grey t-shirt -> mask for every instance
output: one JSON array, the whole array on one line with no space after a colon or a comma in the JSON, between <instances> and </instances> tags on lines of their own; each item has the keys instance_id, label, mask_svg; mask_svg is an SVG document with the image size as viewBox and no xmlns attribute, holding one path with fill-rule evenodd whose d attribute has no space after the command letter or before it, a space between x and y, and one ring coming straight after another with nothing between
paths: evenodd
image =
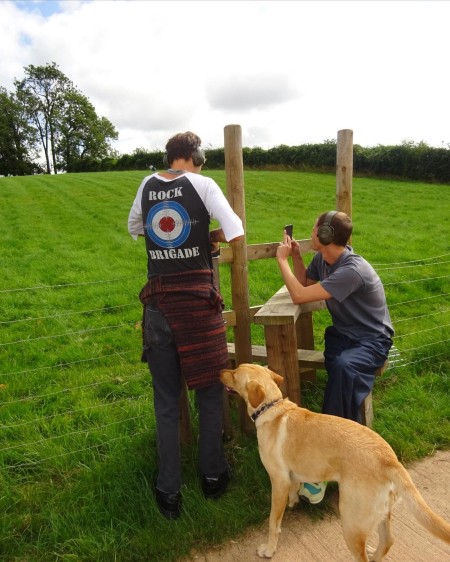
<instances>
[{"instance_id":1,"label":"grey t-shirt","mask_svg":"<svg viewBox=\"0 0 450 562\"><path fill-rule=\"evenodd\" d=\"M354 340L371 338L375 338L382 334L391 338L394 332L386 302L384 289L379 277L373 268L363 257L354 253L351 247L347 246L337 262L331 265L327 264L320 253L316 254L307 269L307 277L316 281L320 281L323 288L333 296L327 300L326 304L332 318L333 324L338 331Z\"/></svg>"}]
</instances>

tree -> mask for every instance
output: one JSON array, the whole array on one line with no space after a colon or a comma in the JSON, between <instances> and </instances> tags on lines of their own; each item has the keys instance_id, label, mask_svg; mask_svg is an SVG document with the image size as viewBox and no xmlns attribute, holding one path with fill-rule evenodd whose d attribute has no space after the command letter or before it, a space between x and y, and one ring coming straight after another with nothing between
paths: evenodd
<instances>
[{"instance_id":1,"label":"tree","mask_svg":"<svg viewBox=\"0 0 450 562\"><path fill-rule=\"evenodd\" d=\"M55 128L56 120L59 114L64 93L72 86L69 80L58 68L56 64L36 67L31 65L25 68L26 78L21 81L15 80L18 98L23 105L30 121L35 127L40 138L46 162L47 173L51 173L52 168L56 174L56 161L55 144L57 132Z\"/></svg>"},{"instance_id":2,"label":"tree","mask_svg":"<svg viewBox=\"0 0 450 562\"><path fill-rule=\"evenodd\" d=\"M18 99L23 106L30 123L35 129L40 140L46 163L47 173L70 169L83 158L90 159L102 158L108 155L110 150L109 139L118 139L118 134L108 119L98 117L93 106L88 100L59 69L54 61L51 65L39 66L28 65L25 69L26 77L20 81L15 81Z\"/></svg>"},{"instance_id":3,"label":"tree","mask_svg":"<svg viewBox=\"0 0 450 562\"><path fill-rule=\"evenodd\" d=\"M55 148L58 169L65 169L69 171L75 171L84 160L100 160L112 154L112 150L109 141L118 138L118 134L111 122L104 117L98 118L94 107L86 96L75 90L66 93L64 97L64 107L60 117L57 122L59 134L57 146Z\"/></svg>"},{"instance_id":4,"label":"tree","mask_svg":"<svg viewBox=\"0 0 450 562\"><path fill-rule=\"evenodd\" d=\"M0 87L0 175L23 175L32 173L37 170L31 159L36 156L36 147L37 141L34 130L30 127L26 118L23 114L22 107L13 94L9 94L5 88Z\"/></svg>"}]
</instances>

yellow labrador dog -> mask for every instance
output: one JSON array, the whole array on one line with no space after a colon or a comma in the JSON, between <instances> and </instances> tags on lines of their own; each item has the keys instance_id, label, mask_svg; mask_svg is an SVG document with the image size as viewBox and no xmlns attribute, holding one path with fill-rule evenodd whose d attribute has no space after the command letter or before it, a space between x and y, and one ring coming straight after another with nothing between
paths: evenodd
<instances>
[{"instance_id":1,"label":"yellow labrador dog","mask_svg":"<svg viewBox=\"0 0 450 562\"><path fill-rule=\"evenodd\" d=\"M309 411L282 397L279 386L284 378L266 368L255 364L242 364L233 370L222 370L220 378L224 385L234 390L246 401L249 414L255 422L260 456L271 480L272 494L268 542L259 546L257 552L260 557L270 558L275 554L283 516L287 503L291 508L297 501L300 482L335 481L339 482L339 508L344 537L350 551L357 562L381 562L393 543L390 527L391 510L398 499L403 498L411 512L426 529L444 541L450 543L450 525L430 509L418 491L407 471L398 460L393 450L383 438L368 428L350 420ZM368 537L378 524L379 546L369 553L366 544Z\"/></svg>"}]
</instances>

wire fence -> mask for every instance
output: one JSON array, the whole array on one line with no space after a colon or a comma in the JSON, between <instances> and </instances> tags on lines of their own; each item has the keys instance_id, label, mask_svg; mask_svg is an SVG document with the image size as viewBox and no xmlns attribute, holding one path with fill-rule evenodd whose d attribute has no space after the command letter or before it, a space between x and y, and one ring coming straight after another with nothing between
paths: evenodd
<instances>
[{"instance_id":1,"label":"wire fence","mask_svg":"<svg viewBox=\"0 0 450 562\"><path fill-rule=\"evenodd\" d=\"M80 461L80 454L110 450L122 441L137 438L147 432L151 415L148 367L139 361L140 323L141 308L139 302L127 302L101 307L57 311L53 314L36 314L42 305L39 294L74 288L113 284L134 279L130 277L89 282L3 289L0 293L9 299L7 313L0 322L0 409L1 413L0 466L3 470L23 470L73 455ZM374 265L383 281L396 334L389 358L389 369L398 369L449 360L448 345L450 340L449 253L420 260ZM36 297L36 309L29 308L28 315L20 316L20 295L25 292ZM404 299L403 285L421 285L416 298L411 290ZM404 271L412 268L414 277L404 278ZM66 329L68 323L80 325L71 330Z\"/></svg>"}]
</instances>

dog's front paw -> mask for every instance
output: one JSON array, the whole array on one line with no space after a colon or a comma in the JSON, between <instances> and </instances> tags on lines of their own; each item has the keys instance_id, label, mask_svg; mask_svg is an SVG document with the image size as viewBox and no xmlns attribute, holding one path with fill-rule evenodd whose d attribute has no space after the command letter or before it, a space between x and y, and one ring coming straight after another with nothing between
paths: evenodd
<instances>
[{"instance_id":1,"label":"dog's front paw","mask_svg":"<svg viewBox=\"0 0 450 562\"><path fill-rule=\"evenodd\" d=\"M262 558L272 558L275 552L275 548L271 548L266 544L262 544L258 547L257 552L258 556Z\"/></svg>"}]
</instances>

